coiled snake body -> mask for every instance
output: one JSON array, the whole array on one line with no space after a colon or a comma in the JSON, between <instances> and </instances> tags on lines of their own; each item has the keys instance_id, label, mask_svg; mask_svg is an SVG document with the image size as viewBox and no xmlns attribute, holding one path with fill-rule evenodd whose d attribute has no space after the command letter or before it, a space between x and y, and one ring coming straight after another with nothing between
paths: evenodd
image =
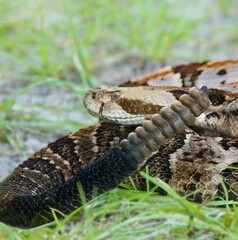
<instances>
[{"instance_id":1,"label":"coiled snake body","mask_svg":"<svg viewBox=\"0 0 238 240\"><path fill-rule=\"evenodd\" d=\"M0 221L10 225L25 228L37 226L53 220L50 207L67 214L81 205L81 201L78 192L78 184L82 185L87 199L92 199L92 193L95 189L99 194L115 187L122 181L130 184L126 179L130 174L138 190L146 190L145 181L136 170L148 163L150 175L162 179L182 195L193 193L190 198L197 201L201 201L218 197L224 197L224 191L220 180L224 182L231 200L238 200L238 171L234 167L238 167L238 83L238 61L211 62L200 64L190 64L159 71L141 78L134 79L120 87L103 87L99 89L89 91L86 96L85 103L91 113L107 120L59 139L36 153L14 170L12 174L0 184ZM207 84L209 91L210 107L202 113L207 107L207 101L203 91L188 90L189 87L200 87ZM142 127L135 127L141 124L144 119L152 119L144 121ZM185 124L191 127L184 130ZM160 112L162 116L152 115ZM157 87L159 84L167 87ZM120 144L121 148L114 148ZM178 87L174 87L176 81Z\"/></svg>"}]
</instances>

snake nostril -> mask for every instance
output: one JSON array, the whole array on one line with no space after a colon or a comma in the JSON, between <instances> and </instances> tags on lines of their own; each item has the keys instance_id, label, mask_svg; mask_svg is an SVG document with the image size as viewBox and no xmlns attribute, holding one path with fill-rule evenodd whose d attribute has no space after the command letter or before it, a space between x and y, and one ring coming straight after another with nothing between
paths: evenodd
<instances>
[{"instance_id":1,"label":"snake nostril","mask_svg":"<svg viewBox=\"0 0 238 240\"><path fill-rule=\"evenodd\" d=\"M92 99L95 100L96 96L96 92L92 91L91 94Z\"/></svg>"}]
</instances>

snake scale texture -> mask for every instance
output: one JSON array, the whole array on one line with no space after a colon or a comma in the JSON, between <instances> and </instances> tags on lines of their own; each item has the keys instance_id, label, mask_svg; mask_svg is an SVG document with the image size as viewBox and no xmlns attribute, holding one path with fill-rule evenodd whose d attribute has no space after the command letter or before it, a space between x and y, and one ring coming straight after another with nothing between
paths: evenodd
<instances>
[{"instance_id":1,"label":"snake scale texture","mask_svg":"<svg viewBox=\"0 0 238 240\"><path fill-rule=\"evenodd\" d=\"M146 182L140 175L138 170L148 164L150 175L161 179L167 183L181 195L191 194L189 199L201 202L225 196L221 181L225 183L230 200L238 201L238 170L234 167L238 167L238 59L218 62L194 63L165 69L143 77L133 79L119 87L103 87L99 89L89 91L85 99L85 104L90 113L104 119L98 124L68 135L59 139L36 153L16 168L11 175L0 184L0 221L12 226L24 228L31 228L54 220L50 208L67 215L82 204L78 190L80 184L83 188L87 200L92 199L95 193L100 194L116 187L123 181L130 184L127 178L131 176L138 190L146 190ZM204 90L196 91L188 88L194 87L201 88L203 84L207 86L210 105L207 110L206 98L200 96ZM127 118L114 117L119 112ZM111 110L118 108L112 115ZM156 137L157 132L163 134ZM191 123L191 116L195 119ZM158 192L163 193L159 188Z\"/></svg>"}]
</instances>

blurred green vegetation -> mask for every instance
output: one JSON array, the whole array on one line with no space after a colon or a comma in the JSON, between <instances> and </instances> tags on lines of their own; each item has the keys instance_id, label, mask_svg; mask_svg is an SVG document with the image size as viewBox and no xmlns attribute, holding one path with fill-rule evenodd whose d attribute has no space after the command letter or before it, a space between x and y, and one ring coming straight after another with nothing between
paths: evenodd
<instances>
[{"instance_id":1,"label":"blurred green vegetation","mask_svg":"<svg viewBox=\"0 0 238 240\"><path fill-rule=\"evenodd\" d=\"M192 61L213 58L217 56L225 59L235 51L237 39L237 26L236 1L228 0L211 1L165 0L157 1L153 0L119 1L107 0L101 1L83 0L78 2L65 0L39 1L22 0L14 1L0 0L0 62L1 66L0 77L1 89L11 80L29 81L37 84L54 84L58 81L68 81L71 89L80 89L78 96L81 100L89 86L94 86L97 79L97 74L91 74L99 65L102 69L110 61L114 63L131 55L140 58L163 62L167 59L184 59ZM12 109L8 102L1 104L1 112L5 119L11 119L8 114ZM70 120L67 126L67 114L61 127L68 130L74 125L74 131L77 125ZM1 129L12 129L12 127L6 127L7 122L0 123ZM34 122L34 116L28 119L27 124ZM48 122L41 128L47 128ZM45 122L42 117L37 118ZM16 101L11 98L12 104ZM24 117L24 106L22 110Z\"/></svg>"},{"instance_id":2,"label":"blurred green vegetation","mask_svg":"<svg viewBox=\"0 0 238 240\"><path fill-rule=\"evenodd\" d=\"M191 60L207 59L215 52L223 53L225 58L229 52L233 51L238 37L236 24L237 16L237 6L236 1L232 0L204 1L190 1L186 0L180 1L168 0L154 1L156 0L116 1L111 0L97 1L90 0L84 1L51 0L33 1L28 0L8 1L1 0L0 15L1 20L0 25L1 75L19 78L23 77L33 81L35 76L53 76L61 79L68 80L73 71L81 80L84 85L89 81L91 69L105 59L111 56L133 53L139 57L147 57L162 61L167 58L174 56ZM176 47L180 42L182 49Z\"/></svg>"},{"instance_id":3,"label":"blurred green vegetation","mask_svg":"<svg viewBox=\"0 0 238 240\"><path fill-rule=\"evenodd\" d=\"M128 56L165 63L174 59L181 59L185 61L201 61L207 59L223 59L233 57L237 54L238 26L238 8L237 1L233 0L192 1L186 0L143 0L125 1L105 0L101 1L85 0L76 1L70 0L33 1L27 0L10 1L0 0L0 88L3 92L10 82L20 83L21 88L0 103L0 127L1 139L9 142L19 148L17 141L17 131L29 132L46 136L58 129L75 130L80 127L85 127L87 123L78 119L73 120L68 117L68 113L83 111L82 104L83 95L88 88L97 85L97 68L102 69L121 61ZM138 239L209 239L237 239L237 211L231 211L228 207L225 209L209 208L190 203L171 192L169 197L155 197L151 192L147 193L121 190L117 189L97 199L83 208L82 213L83 217L74 222L53 228L44 227L37 230L23 231L1 225L0 232L0 239L68 239L81 234L83 239L132 239L132 235ZM43 85L64 88L73 93L78 100L80 108L64 108L60 106L43 105L18 102L19 96L23 96L33 89ZM41 113L45 111L55 119L47 118L46 114ZM188 208L192 211L183 210Z\"/></svg>"},{"instance_id":4,"label":"blurred green vegetation","mask_svg":"<svg viewBox=\"0 0 238 240\"><path fill-rule=\"evenodd\" d=\"M0 86L3 90L9 81L24 82L23 88L30 89L27 84L61 85L57 81L68 82L68 88L76 90L80 105L80 109L70 109L74 111L82 111L82 97L88 88L97 85L97 68L103 69L131 55L139 59L151 59L158 62L173 64L173 59L183 59L187 61L199 61L207 59L228 58L234 54L238 37L237 16L237 3L233 0L221 0L215 1L163 0L159 1L153 0L118 1L108 0L101 1L85 0L77 1L59 0L45 1L47 0L35 1L26 0L10 1L0 0ZM75 121L70 120L64 109L59 107L52 110L50 115L65 115L60 125L58 121L47 120L41 113L46 106L38 106L39 110L30 115L25 109L30 107L23 105L17 113L13 111L17 98L9 96L10 100L2 103L0 107L0 123L1 139L10 141L10 136L20 129L24 131L37 132L34 126L40 126L38 133L50 132L54 129L60 128L68 130L75 130L79 127L85 126L85 122L79 120ZM22 94L26 93L23 89Z\"/></svg>"}]
</instances>

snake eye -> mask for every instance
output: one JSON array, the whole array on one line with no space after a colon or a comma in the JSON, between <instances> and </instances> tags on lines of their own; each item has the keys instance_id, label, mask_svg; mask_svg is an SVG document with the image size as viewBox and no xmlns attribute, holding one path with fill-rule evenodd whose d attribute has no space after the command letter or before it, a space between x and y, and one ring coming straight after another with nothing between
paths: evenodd
<instances>
[{"instance_id":1,"label":"snake eye","mask_svg":"<svg viewBox=\"0 0 238 240\"><path fill-rule=\"evenodd\" d=\"M118 100L120 96L120 92L118 91L113 92L109 93L111 94L111 99L114 100Z\"/></svg>"}]
</instances>

